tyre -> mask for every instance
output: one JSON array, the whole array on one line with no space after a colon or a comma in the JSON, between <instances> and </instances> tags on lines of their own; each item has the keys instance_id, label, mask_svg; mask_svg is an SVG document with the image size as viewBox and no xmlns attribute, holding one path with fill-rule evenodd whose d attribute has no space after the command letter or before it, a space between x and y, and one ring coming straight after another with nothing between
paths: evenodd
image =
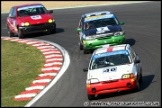
<instances>
[{"instance_id":1,"label":"tyre","mask_svg":"<svg viewBox=\"0 0 162 108\"><path fill-rule=\"evenodd\" d=\"M139 82L142 83L143 82L142 73L142 67L140 70L140 77Z\"/></svg>"},{"instance_id":2,"label":"tyre","mask_svg":"<svg viewBox=\"0 0 162 108\"><path fill-rule=\"evenodd\" d=\"M51 34L56 33L56 27L54 27L51 31L50 29L50 33L53 33Z\"/></svg>"},{"instance_id":3,"label":"tyre","mask_svg":"<svg viewBox=\"0 0 162 108\"><path fill-rule=\"evenodd\" d=\"M89 54L90 51L86 49L83 49L83 53L85 54Z\"/></svg>"},{"instance_id":4,"label":"tyre","mask_svg":"<svg viewBox=\"0 0 162 108\"><path fill-rule=\"evenodd\" d=\"M80 50L83 50L83 46L79 41L79 46Z\"/></svg>"},{"instance_id":5,"label":"tyre","mask_svg":"<svg viewBox=\"0 0 162 108\"><path fill-rule=\"evenodd\" d=\"M141 85L140 80L140 76L138 79L137 77L136 84L136 88L133 90L136 92L140 91Z\"/></svg>"},{"instance_id":6,"label":"tyre","mask_svg":"<svg viewBox=\"0 0 162 108\"><path fill-rule=\"evenodd\" d=\"M8 27L8 31L9 37L13 37L14 35L14 34Z\"/></svg>"},{"instance_id":7,"label":"tyre","mask_svg":"<svg viewBox=\"0 0 162 108\"><path fill-rule=\"evenodd\" d=\"M139 82L142 83L143 81L142 74L141 72Z\"/></svg>"},{"instance_id":8,"label":"tyre","mask_svg":"<svg viewBox=\"0 0 162 108\"><path fill-rule=\"evenodd\" d=\"M24 37L23 32L22 34L22 30L19 29L18 31L18 35L19 39Z\"/></svg>"},{"instance_id":9,"label":"tyre","mask_svg":"<svg viewBox=\"0 0 162 108\"><path fill-rule=\"evenodd\" d=\"M90 100L94 100L95 99L95 95L89 95L88 93L88 99Z\"/></svg>"},{"instance_id":10,"label":"tyre","mask_svg":"<svg viewBox=\"0 0 162 108\"><path fill-rule=\"evenodd\" d=\"M54 26L53 24L54 27L50 30L50 33L53 33L51 34L56 33L56 24L54 22Z\"/></svg>"}]
</instances>

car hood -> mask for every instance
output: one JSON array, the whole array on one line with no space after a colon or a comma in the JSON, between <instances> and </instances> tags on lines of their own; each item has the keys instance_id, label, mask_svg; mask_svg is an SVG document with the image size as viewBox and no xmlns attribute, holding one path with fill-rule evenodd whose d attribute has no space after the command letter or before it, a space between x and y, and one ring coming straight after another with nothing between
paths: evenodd
<instances>
[{"instance_id":1,"label":"car hood","mask_svg":"<svg viewBox=\"0 0 162 108\"><path fill-rule=\"evenodd\" d=\"M114 66L97 69L91 70L88 71L87 79L97 78L99 81L106 81L118 79L121 79L123 74L125 74L132 73L133 69L133 64L130 64L126 65Z\"/></svg>"},{"instance_id":2,"label":"car hood","mask_svg":"<svg viewBox=\"0 0 162 108\"><path fill-rule=\"evenodd\" d=\"M89 36L97 34L111 33L113 33L118 31L122 31L121 25L117 25L113 26L109 26L101 27L93 29L85 30L84 33L86 36Z\"/></svg>"},{"instance_id":3,"label":"car hood","mask_svg":"<svg viewBox=\"0 0 162 108\"><path fill-rule=\"evenodd\" d=\"M52 14L39 14L41 15L37 15L27 16L21 17L18 19L20 23L25 22L29 22L31 24L38 24L45 23L49 20L47 19L53 19L51 15Z\"/></svg>"}]
</instances>

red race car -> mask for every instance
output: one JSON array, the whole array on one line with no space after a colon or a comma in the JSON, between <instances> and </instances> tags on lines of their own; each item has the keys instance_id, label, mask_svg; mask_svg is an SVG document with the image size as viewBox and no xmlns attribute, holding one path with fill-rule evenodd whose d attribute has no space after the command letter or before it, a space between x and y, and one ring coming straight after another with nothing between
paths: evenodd
<instances>
[{"instance_id":1,"label":"red race car","mask_svg":"<svg viewBox=\"0 0 162 108\"><path fill-rule=\"evenodd\" d=\"M24 4L26 5L13 6L11 9L7 18L7 25L6 25L8 29L9 36L11 37L15 35L18 35L19 38L23 38L25 33L26 34L40 32L46 32L55 33L56 31L56 24L54 18L54 17L50 14L54 12L52 10L48 10L41 4Z\"/></svg>"}]
</instances>

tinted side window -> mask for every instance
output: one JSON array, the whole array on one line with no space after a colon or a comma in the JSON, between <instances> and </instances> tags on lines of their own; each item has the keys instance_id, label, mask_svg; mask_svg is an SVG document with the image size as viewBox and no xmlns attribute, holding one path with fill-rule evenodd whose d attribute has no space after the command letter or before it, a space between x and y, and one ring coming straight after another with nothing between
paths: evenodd
<instances>
[{"instance_id":1,"label":"tinted side window","mask_svg":"<svg viewBox=\"0 0 162 108\"><path fill-rule=\"evenodd\" d=\"M16 8L11 8L11 9L9 13L9 17L12 17L10 16L15 17L16 17Z\"/></svg>"},{"instance_id":2,"label":"tinted side window","mask_svg":"<svg viewBox=\"0 0 162 108\"><path fill-rule=\"evenodd\" d=\"M135 60L136 56L136 55L133 49L131 48L129 48L130 51L132 56L133 62Z\"/></svg>"},{"instance_id":3,"label":"tinted side window","mask_svg":"<svg viewBox=\"0 0 162 108\"><path fill-rule=\"evenodd\" d=\"M13 9L12 7L9 13L9 17L12 16Z\"/></svg>"},{"instance_id":4,"label":"tinted side window","mask_svg":"<svg viewBox=\"0 0 162 108\"><path fill-rule=\"evenodd\" d=\"M83 27L82 26L82 20L80 18L79 24L79 28Z\"/></svg>"},{"instance_id":5,"label":"tinted side window","mask_svg":"<svg viewBox=\"0 0 162 108\"><path fill-rule=\"evenodd\" d=\"M12 15L12 16L16 17L16 8L13 8Z\"/></svg>"}]
</instances>

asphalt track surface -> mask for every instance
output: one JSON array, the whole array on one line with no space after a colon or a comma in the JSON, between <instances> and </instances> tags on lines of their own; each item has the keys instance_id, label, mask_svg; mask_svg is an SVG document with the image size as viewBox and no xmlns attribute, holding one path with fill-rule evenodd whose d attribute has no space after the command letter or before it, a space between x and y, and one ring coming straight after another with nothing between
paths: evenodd
<instances>
[{"instance_id":1,"label":"asphalt track surface","mask_svg":"<svg viewBox=\"0 0 162 108\"><path fill-rule=\"evenodd\" d=\"M57 81L55 85L49 89L49 91L44 94L41 98L32 105L32 107L38 106L45 107L61 107L61 106L65 107L76 106L76 107L83 106L90 104L90 102L87 97L86 86L86 77L87 73L83 72L83 68L89 67L88 66L89 61L92 54L83 54L83 51L79 50L78 42L78 38L76 34L76 28L78 24L81 14L89 12L105 10L110 10L114 12L117 16L120 21L124 21L126 25L123 25L123 29L125 30L126 34L127 43L130 44L139 55L140 56L143 68L143 81L142 86L139 92L129 92L129 91L111 94L99 95L96 101L103 102L146 102L145 105L149 102L159 102L161 107L161 19L161 7L160 2L150 2L134 4L130 4L111 6L105 6L89 7L70 9L66 9L54 10L53 16L54 16L56 21L57 27L57 32L54 34L50 34L48 35L40 33L31 35L27 38L39 39L48 41L56 43L65 48L68 52L70 56L70 65L66 71L61 78ZM8 36L6 27L5 25L7 14L3 14L1 17L1 36Z\"/></svg>"}]
</instances>

